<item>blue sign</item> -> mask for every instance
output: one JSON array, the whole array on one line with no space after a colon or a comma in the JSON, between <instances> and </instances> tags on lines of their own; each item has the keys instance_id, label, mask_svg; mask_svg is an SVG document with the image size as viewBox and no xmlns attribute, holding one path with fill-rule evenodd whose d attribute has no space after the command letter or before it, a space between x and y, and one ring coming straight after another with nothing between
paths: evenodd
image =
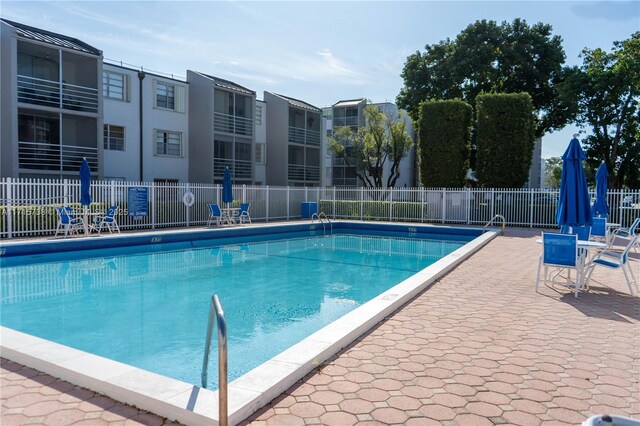
<instances>
[{"instance_id":1,"label":"blue sign","mask_svg":"<svg viewBox=\"0 0 640 426\"><path fill-rule=\"evenodd\" d=\"M134 219L139 220L148 215L148 188L144 187L128 187L128 215L133 217Z\"/></svg>"}]
</instances>

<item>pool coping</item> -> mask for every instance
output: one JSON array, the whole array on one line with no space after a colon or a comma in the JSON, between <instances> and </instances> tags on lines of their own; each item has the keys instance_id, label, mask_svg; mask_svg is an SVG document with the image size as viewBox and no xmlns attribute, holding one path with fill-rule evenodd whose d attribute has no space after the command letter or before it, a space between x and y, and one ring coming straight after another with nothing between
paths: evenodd
<instances>
[{"instance_id":1,"label":"pool coping","mask_svg":"<svg viewBox=\"0 0 640 426\"><path fill-rule=\"evenodd\" d=\"M0 344L1 356L103 394L118 400L185 424L218 423L218 391L213 391L36 337L5 327L0 327ZM230 383L229 388L229 424L237 424L285 391L308 373L345 347L427 288L497 236L497 232L487 231L458 249L374 298ZM423 231L434 226L428 225L403 223L413 232ZM347 226L363 223L342 221ZM308 230L309 224L305 222L304 227Z\"/></svg>"}]
</instances>

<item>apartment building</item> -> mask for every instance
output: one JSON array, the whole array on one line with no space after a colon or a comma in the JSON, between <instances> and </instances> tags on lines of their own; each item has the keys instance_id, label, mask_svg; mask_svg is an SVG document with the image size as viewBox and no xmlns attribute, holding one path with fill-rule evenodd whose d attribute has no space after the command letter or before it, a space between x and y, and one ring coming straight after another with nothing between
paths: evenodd
<instances>
[{"instance_id":1,"label":"apartment building","mask_svg":"<svg viewBox=\"0 0 640 426\"><path fill-rule=\"evenodd\" d=\"M104 62L102 79L103 107L104 114L102 146L105 179L167 183L189 182L189 144L188 85L185 81L115 64Z\"/></svg>"},{"instance_id":2,"label":"apartment building","mask_svg":"<svg viewBox=\"0 0 640 426\"><path fill-rule=\"evenodd\" d=\"M0 119L0 176L5 177L36 177L43 178L76 177L83 157L87 159L93 172L102 176L102 76L103 58L100 50L74 38L28 26L2 18L0 22L0 104L2 112Z\"/></svg>"},{"instance_id":3,"label":"apartment building","mask_svg":"<svg viewBox=\"0 0 640 426\"><path fill-rule=\"evenodd\" d=\"M187 70L187 80L189 87L189 122L191 142L189 146L190 165L189 170L189 181L194 182L209 182L222 183L224 170L228 168L232 171L234 185L255 183L254 174L253 154L255 147L255 129L256 93L236 83L195 71Z\"/></svg>"},{"instance_id":4,"label":"apartment building","mask_svg":"<svg viewBox=\"0 0 640 426\"><path fill-rule=\"evenodd\" d=\"M267 146L269 158L269 166L267 170L267 181L269 185L290 186L305 186L316 187L321 185L321 170L322 110L303 101L282 95L264 91L264 97L269 115L267 121Z\"/></svg>"},{"instance_id":5,"label":"apartment building","mask_svg":"<svg viewBox=\"0 0 640 426\"><path fill-rule=\"evenodd\" d=\"M326 136L332 136L336 129L340 127L349 127L355 132L359 128L364 127L366 123L364 109L368 104L365 98L342 100L329 107L323 109L323 114L326 120ZM326 183L330 186L359 186L363 183L357 178L355 168L348 165L344 159L333 157L325 144L324 152L333 158L330 171L328 165L325 169L326 176L331 176L331 180ZM396 187L415 186L415 149L412 149L408 155L401 161L399 169L400 176L395 185ZM406 114L402 115L395 104L388 102L370 104L375 106L390 119L401 118L406 124L407 133L415 142L415 135L411 120ZM383 175L386 182L391 166L387 159ZM350 152L350 147L346 147L347 156Z\"/></svg>"}]
</instances>

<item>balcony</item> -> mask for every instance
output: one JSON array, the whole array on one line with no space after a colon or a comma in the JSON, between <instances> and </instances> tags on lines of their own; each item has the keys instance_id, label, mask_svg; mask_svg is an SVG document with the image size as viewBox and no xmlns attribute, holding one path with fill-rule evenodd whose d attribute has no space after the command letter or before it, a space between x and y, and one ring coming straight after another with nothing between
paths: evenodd
<instances>
[{"instance_id":1,"label":"balcony","mask_svg":"<svg viewBox=\"0 0 640 426\"><path fill-rule=\"evenodd\" d=\"M25 142L19 141L19 167L23 169L38 170L63 171L78 171L83 158L86 158L93 173L98 171L98 149L94 147L77 146L69 145L56 145L44 143Z\"/></svg>"},{"instance_id":2,"label":"balcony","mask_svg":"<svg viewBox=\"0 0 640 426\"><path fill-rule=\"evenodd\" d=\"M240 117L216 112L214 115L214 130L217 132L222 132L245 136L253 136L253 120L248 118Z\"/></svg>"},{"instance_id":3,"label":"balcony","mask_svg":"<svg viewBox=\"0 0 640 426\"><path fill-rule=\"evenodd\" d=\"M56 81L45 80L26 76L18 75L18 102L68 110L94 113L98 113L98 90L95 88L80 86Z\"/></svg>"},{"instance_id":4,"label":"balcony","mask_svg":"<svg viewBox=\"0 0 640 426\"><path fill-rule=\"evenodd\" d=\"M234 181L239 180L252 180L252 172L253 166L251 161L237 160L222 158L214 158L214 178L222 178L224 174L224 171L227 167L231 170Z\"/></svg>"},{"instance_id":5,"label":"balcony","mask_svg":"<svg viewBox=\"0 0 640 426\"><path fill-rule=\"evenodd\" d=\"M304 144L314 146L320 146L320 132L311 130L307 130L295 127L289 126L288 131L288 137L289 143Z\"/></svg>"},{"instance_id":6,"label":"balcony","mask_svg":"<svg viewBox=\"0 0 640 426\"><path fill-rule=\"evenodd\" d=\"M288 164L288 180L293 181L318 182L320 181L320 168L316 166L309 166L293 164Z\"/></svg>"}]
</instances>

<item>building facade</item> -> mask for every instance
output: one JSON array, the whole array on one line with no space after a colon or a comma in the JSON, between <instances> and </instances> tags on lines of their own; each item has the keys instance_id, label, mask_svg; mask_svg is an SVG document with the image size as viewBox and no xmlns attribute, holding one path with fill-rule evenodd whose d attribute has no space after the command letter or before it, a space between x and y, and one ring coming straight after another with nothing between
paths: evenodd
<instances>
[{"instance_id":1,"label":"building facade","mask_svg":"<svg viewBox=\"0 0 640 426\"><path fill-rule=\"evenodd\" d=\"M189 176L189 153L188 84L184 81L114 64L103 63L103 109L104 113L102 142L105 179L167 183L188 182Z\"/></svg>"},{"instance_id":2,"label":"building facade","mask_svg":"<svg viewBox=\"0 0 640 426\"><path fill-rule=\"evenodd\" d=\"M0 105L2 112L0 116L0 173L2 177L32 177L45 178L76 177L83 158L88 160L93 173L101 176L102 170L101 146L102 140L102 73L103 59L101 51L77 39L0 18L0 75Z\"/></svg>"},{"instance_id":3,"label":"building facade","mask_svg":"<svg viewBox=\"0 0 640 426\"><path fill-rule=\"evenodd\" d=\"M189 152L190 158L189 181L197 183L222 183L225 168L231 169L234 184L254 184L253 154L255 149L255 132L256 92L232 82L198 72L187 70L187 78L190 92L189 101L189 117L191 142Z\"/></svg>"},{"instance_id":4,"label":"building facade","mask_svg":"<svg viewBox=\"0 0 640 426\"><path fill-rule=\"evenodd\" d=\"M268 112L267 127L267 147L269 158L269 163L267 169L267 183L271 185L288 186L308 186L315 187L321 185L322 110L308 103L289 97L269 92L264 92L264 99L266 103Z\"/></svg>"}]
</instances>

